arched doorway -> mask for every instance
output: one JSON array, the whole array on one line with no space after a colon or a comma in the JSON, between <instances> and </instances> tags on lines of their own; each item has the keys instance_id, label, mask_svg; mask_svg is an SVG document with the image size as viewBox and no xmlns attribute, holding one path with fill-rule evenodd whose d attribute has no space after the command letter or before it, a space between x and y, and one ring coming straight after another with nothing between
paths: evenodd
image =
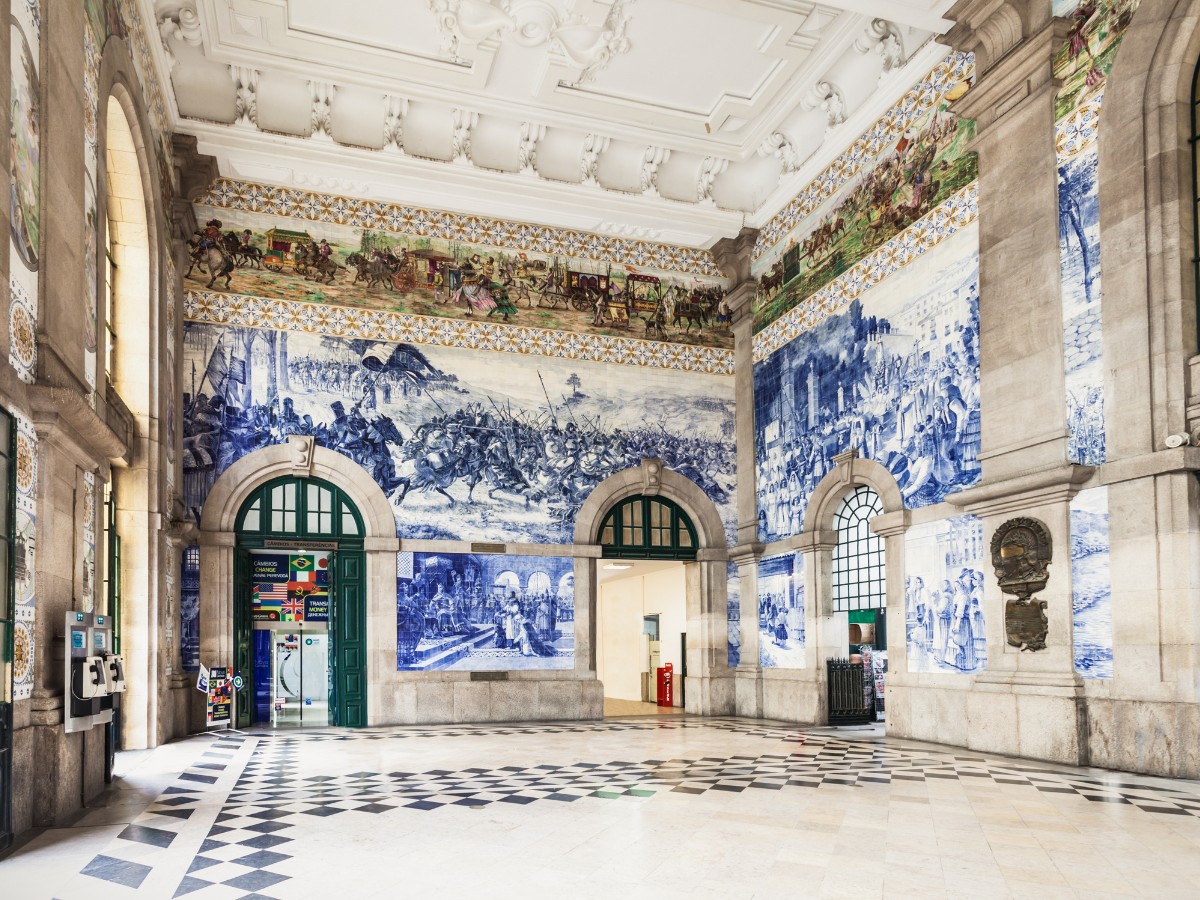
<instances>
[{"instance_id":1,"label":"arched doorway","mask_svg":"<svg viewBox=\"0 0 1200 900\"><path fill-rule=\"evenodd\" d=\"M688 617L686 564L695 564L698 542L696 527L682 507L668 498L637 494L611 505L600 526L601 565L597 580L597 671L604 688L605 714L613 716L682 712L686 700L687 650ZM670 672L670 691L660 691L659 673Z\"/></svg>"},{"instance_id":2,"label":"arched doorway","mask_svg":"<svg viewBox=\"0 0 1200 900\"><path fill-rule=\"evenodd\" d=\"M236 720L239 728L254 724L361 727L367 723L366 568L363 517L343 490L321 478L287 476L265 482L244 500L237 514L233 612L234 668L246 681L246 688L239 694Z\"/></svg>"}]
</instances>

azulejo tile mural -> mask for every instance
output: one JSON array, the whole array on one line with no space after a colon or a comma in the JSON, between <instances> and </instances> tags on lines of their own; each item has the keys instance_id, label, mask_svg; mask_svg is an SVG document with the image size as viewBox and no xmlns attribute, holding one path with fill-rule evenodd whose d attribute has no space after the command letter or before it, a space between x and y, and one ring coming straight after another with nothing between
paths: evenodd
<instances>
[{"instance_id":1,"label":"azulejo tile mural","mask_svg":"<svg viewBox=\"0 0 1200 900\"><path fill-rule=\"evenodd\" d=\"M252 184L221 179L196 207L198 221L207 223L192 245L195 262L185 274L189 286L219 291L464 320L494 320L556 330L729 348L733 345L729 308L724 301L724 278L708 251Z\"/></svg>"},{"instance_id":2,"label":"azulejo tile mural","mask_svg":"<svg viewBox=\"0 0 1200 900\"><path fill-rule=\"evenodd\" d=\"M1111 589L1108 487L1100 487L1082 491L1070 503L1070 521L1074 659L1076 671L1084 678L1113 678L1113 626Z\"/></svg>"},{"instance_id":3,"label":"azulejo tile mural","mask_svg":"<svg viewBox=\"0 0 1200 900\"><path fill-rule=\"evenodd\" d=\"M941 502L951 492L976 484L980 475L978 234L973 225L946 242L938 253L926 255L849 304L844 311L826 316L754 366L755 421L759 540L775 541L801 532L810 494L833 466L832 456L853 446L894 475L909 509Z\"/></svg>"},{"instance_id":4,"label":"azulejo tile mural","mask_svg":"<svg viewBox=\"0 0 1200 900\"><path fill-rule=\"evenodd\" d=\"M14 0L11 6L10 35L11 114L10 145L10 245L11 249L9 326L11 338L9 360L21 380L30 383L34 381L37 351L35 337L38 312L41 219L40 112L40 58L41 18L39 0Z\"/></svg>"},{"instance_id":5,"label":"azulejo tile mural","mask_svg":"<svg viewBox=\"0 0 1200 900\"><path fill-rule=\"evenodd\" d=\"M764 328L975 180L977 159L966 149L974 135L974 123L953 113L952 104L968 90L973 73L971 57L962 54L950 56L845 153L841 158L766 226L756 246L754 272L760 282L755 307L755 330Z\"/></svg>"},{"instance_id":6,"label":"azulejo tile mural","mask_svg":"<svg viewBox=\"0 0 1200 900\"><path fill-rule=\"evenodd\" d=\"M806 639L804 559L801 553L788 554L763 558L757 564L757 606L759 641L759 660L762 668L798 669L806 667L805 654Z\"/></svg>"},{"instance_id":7,"label":"azulejo tile mural","mask_svg":"<svg viewBox=\"0 0 1200 900\"><path fill-rule=\"evenodd\" d=\"M566 669L574 668L574 559L557 557L402 552L398 554L397 667L400 671Z\"/></svg>"},{"instance_id":8,"label":"azulejo tile mural","mask_svg":"<svg viewBox=\"0 0 1200 900\"><path fill-rule=\"evenodd\" d=\"M741 595L740 574L738 565L730 560L727 565L727 663L730 668L735 668L740 664L741 656Z\"/></svg>"},{"instance_id":9,"label":"azulejo tile mural","mask_svg":"<svg viewBox=\"0 0 1200 900\"><path fill-rule=\"evenodd\" d=\"M1054 60L1054 75L1061 83L1056 98L1055 118L1061 120L1100 96L1124 34L1141 0L1052 0L1054 14L1068 18L1071 23L1070 33Z\"/></svg>"},{"instance_id":10,"label":"azulejo tile mural","mask_svg":"<svg viewBox=\"0 0 1200 900\"><path fill-rule=\"evenodd\" d=\"M1105 392L1103 355L1102 296L1097 146L1093 143L1083 151L1060 161L1058 172L1059 199L1060 271L1063 311L1063 342L1068 434L1068 460L1084 465L1102 465L1106 460Z\"/></svg>"},{"instance_id":11,"label":"azulejo tile mural","mask_svg":"<svg viewBox=\"0 0 1200 900\"><path fill-rule=\"evenodd\" d=\"M16 700L28 699L32 694L35 661L36 577L36 530L37 508L36 495L38 479L37 450L38 440L33 422L18 414L14 414L16 429L16 493L13 552L14 586L14 618L13 695Z\"/></svg>"},{"instance_id":12,"label":"azulejo tile mural","mask_svg":"<svg viewBox=\"0 0 1200 900\"><path fill-rule=\"evenodd\" d=\"M753 336L754 360L761 360L828 316L844 310L855 299L937 247L944 241L974 222L978 214L977 183L972 183L902 233L804 300Z\"/></svg>"},{"instance_id":13,"label":"azulejo tile mural","mask_svg":"<svg viewBox=\"0 0 1200 900\"><path fill-rule=\"evenodd\" d=\"M374 339L566 359L611 363L723 375L734 374L734 354L732 350L590 334L581 334L477 320L460 321L401 313L351 309L322 304L204 291L187 291L183 313L187 321L299 332L334 337Z\"/></svg>"},{"instance_id":14,"label":"azulejo tile mural","mask_svg":"<svg viewBox=\"0 0 1200 900\"><path fill-rule=\"evenodd\" d=\"M908 671L912 673L971 673L984 670L987 663L987 640L983 601L985 552L982 521L978 516L966 515L912 526L905 534L905 599L907 658Z\"/></svg>"},{"instance_id":15,"label":"azulejo tile mural","mask_svg":"<svg viewBox=\"0 0 1200 900\"><path fill-rule=\"evenodd\" d=\"M348 456L370 473L393 502L400 537L542 543L572 543L575 512L597 483L652 456L696 483L711 498L732 534L735 483L733 380L725 377L550 359L512 365L513 357L472 350L188 322L185 327L183 393L185 503L196 515L216 478L240 457L293 435L312 435L318 444Z\"/></svg>"}]
</instances>

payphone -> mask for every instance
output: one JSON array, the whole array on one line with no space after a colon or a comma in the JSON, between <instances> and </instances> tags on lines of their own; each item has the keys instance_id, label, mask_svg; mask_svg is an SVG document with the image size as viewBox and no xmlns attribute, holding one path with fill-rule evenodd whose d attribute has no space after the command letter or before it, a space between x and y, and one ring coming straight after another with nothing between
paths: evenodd
<instances>
[{"instance_id":1,"label":"payphone","mask_svg":"<svg viewBox=\"0 0 1200 900\"><path fill-rule=\"evenodd\" d=\"M68 690L68 700L64 705L64 725L66 733L84 731L98 724L106 724L112 721L114 707L120 704L115 698L126 690L123 658L112 653L112 617L85 612L69 611L65 615L64 642L64 682Z\"/></svg>"}]
</instances>

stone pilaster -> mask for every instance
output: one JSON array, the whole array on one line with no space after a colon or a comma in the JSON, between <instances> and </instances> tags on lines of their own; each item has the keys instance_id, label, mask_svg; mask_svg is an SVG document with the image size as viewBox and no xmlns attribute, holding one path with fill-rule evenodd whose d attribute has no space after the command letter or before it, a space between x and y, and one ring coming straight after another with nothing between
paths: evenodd
<instances>
[{"instance_id":1,"label":"stone pilaster","mask_svg":"<svg viewBox=\"0 0 1200 900\"><path fill-rule=\"evenodd\" d=\"M1059 230L1054 105L1058 84L1052 73L1053 59L1066 38L1065 22L1051 17L1045 0L961 0L946 15L958 23L944 38L957 49L976 53L976 83L955 107L960 114L977 122L973 149L979 155L980 331L982 431L980 461L985 482L1063 465L1066 460L1067 434L1059 256Z\"/></svg>"}]
</instances>

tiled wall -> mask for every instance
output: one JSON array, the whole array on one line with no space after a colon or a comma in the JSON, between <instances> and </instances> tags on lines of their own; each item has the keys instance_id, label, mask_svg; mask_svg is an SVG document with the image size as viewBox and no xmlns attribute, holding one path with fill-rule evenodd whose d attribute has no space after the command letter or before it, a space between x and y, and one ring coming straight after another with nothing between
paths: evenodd
<instances>
[{"instance_id":1,"label":"tiled wall","mask_svg":"<svg viewBox=\"0 0 1200 900\"><path fill-rule=\"evenodd\" d=\"M757 578L757 603L760 665L764 668L798 669L806 667L805 654L806 639L804 561L800 553L762 558L758 563Z\"/></svg>"}]
</instances>

